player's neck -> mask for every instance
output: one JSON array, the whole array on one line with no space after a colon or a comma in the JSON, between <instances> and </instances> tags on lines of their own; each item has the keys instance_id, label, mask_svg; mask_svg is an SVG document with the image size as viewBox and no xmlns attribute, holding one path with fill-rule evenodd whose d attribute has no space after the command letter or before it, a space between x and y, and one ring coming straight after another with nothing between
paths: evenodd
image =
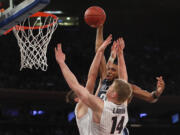
<instances>
[{"instance_id":1,"label":"player's neck","mask_svg":"<svg viewBox=\"0 0 180 135\"><path fill-rule=\"evenodd\" d=\"M113 98L110 98L106 99L110 102L111 102L117 105L120 105L124 102L120 102Z\"/></svg>"},{"instance_id":2,"label":"player's neck","mask_svg":"<svg viewBox=\"0 0 180 135\"><path fill-rule=\"evenodd\" d=\"M109 82L113 82L114 79L106 78L105 79Z\"/></svg>"}]
</instances>

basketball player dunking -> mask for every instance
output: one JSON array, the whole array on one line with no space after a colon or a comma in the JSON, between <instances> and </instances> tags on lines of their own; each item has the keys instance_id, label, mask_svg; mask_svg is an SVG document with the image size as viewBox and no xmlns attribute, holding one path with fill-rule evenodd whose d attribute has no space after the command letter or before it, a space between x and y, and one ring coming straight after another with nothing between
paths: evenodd
<instances>
[{"instance_id":1,"label":"basketball player dunking","mask_svg":"<svg viewBox=\"0 0 180 135\"><path fill-rule=\"evenodd\" d=\"M98 95L101 99L106 100L106 94L107 90L111 85L113 83L114 79L118 78L118 72L121 73L126 73L127 74L126 67L123 54L123 51L118 54L116 52L116 47L113 45L111 49L111 54L107 63L106 65L106 62L105 57L102 57L100 68L100 80L98 90ZM148 92L133 84L131 84L133 91L133 95L138 98L144 100L148 102L153 103L157 101L159 96L161 95L164 89L165 85L165 84L161 76L156 78L157 80L157 89L151 93ZM103 41L103 26L101 26L97 28L96 39L96 44L95 48L96 50L99 48ZM121 46L125 46L124 40L121 37L119 40ZM118 59L118 65L115 64L114 61L117 55ZM129 77L127 75L126 79ZM122 51L124 49L123 47ZM122 70L124 71L119 71ZM126 132L127 134L127 131Z\"/></svg>"},{"instance_id":2,"label":"basketball player dunking","mask_svg":"<svg viewBox=\"0 0 180 135\"><path fill-rule=\"evenodd\" d=\"M106 65L106 62L105 57L102 57L101 63L100 66L100 76L99 89L98 96L103 99L105 100L106 96L106 92L108 88L112 83L114 79L118 78L118 72L120 73L124 72L123 71L119 72L120 71L117 71L122 69L122 66L126 66L124 61L124 57L122 54L122 60L119 62L123 62L122 64L118 63L118 65L114 63L116 56L121 56L118 54L116 54L115 47L112 46L111 51L111 55ZM149 102L152 103L156 101L157 101L157 99L162 93L164 89L165 85L164 81L163 81L162 77L157 77L157 90L150 93L133 84L131 84L133 89L133 95L136 97ZM103 41L103 26L101 26L97 28L96 41L96 50L99 48ZM125 46L125 44L123 39L121 37L120 40L121 44L124 44L123 46ZM125 64L123 65L122 65L123 63ZM127 72L126 70L124 71ZM127 68L123 68L125 69ZM123 52L122 53L123 55Z\"/></svg>"},{"instance_id":3,"label":"basketball player dunking","mask_svg":"<svg viewBox=\"0 0 180 135\"><path fill-rule=\"evenodd\" d=\"M128 122L127 105L127 101L131 95L132 91L130 84L127 83L127 81L119 79L114 80L113 84L111 85L107 91L107 101L104 101L97 97L89 93L87 89L80 85L73 73L71 72L65 63L65 56L61 49L61 45L58 45L57 49L55 49L56 57L56 59L68 84L70 88L74 91L80 100L90 108L91 108L92 112L92 116L91 121L92 122L91 129L90 131L92 135L97 135L101 134L106 135L114 134L121 135L124 127L127 123ZM99 54L99 58L98 65L99 65L103 53L102 52L100 56ZM122 73L122 79L126 79L124 78Z\"/></svg>"}]
</instances>

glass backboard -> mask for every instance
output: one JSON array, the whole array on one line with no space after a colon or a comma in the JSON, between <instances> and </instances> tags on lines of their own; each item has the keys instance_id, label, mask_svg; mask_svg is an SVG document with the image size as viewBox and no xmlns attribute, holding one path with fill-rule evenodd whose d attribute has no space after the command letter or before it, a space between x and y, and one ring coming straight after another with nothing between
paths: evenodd
<instances>
[{"instance_id":1,"label":"glass backboard","mask_svg":"<svg viewBox=\"0 0 180 135\"><path fill-rule=\"evenodd\" d=\"M3 12L0 13L0 35L3 35L7 31L17 24L18 24L26 18L42 9L48 5L50 1L51 0L0 0L0 6L1 11L3 8Z\"/></svg>"}]
</instances>

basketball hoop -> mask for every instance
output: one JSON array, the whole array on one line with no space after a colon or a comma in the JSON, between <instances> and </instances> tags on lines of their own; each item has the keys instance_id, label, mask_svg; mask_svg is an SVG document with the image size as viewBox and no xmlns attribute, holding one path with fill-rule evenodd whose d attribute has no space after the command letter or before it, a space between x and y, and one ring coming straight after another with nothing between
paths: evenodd
<instances>
[{"instance_id":1,"label":"basketball hoop","mask_svg":"<svg viewBox=\"0 0 180 135\"><path fill-rule=\"evenodd\" d=\"M57 16L47 13L42 12L38 12L24 20L21 24L17 25L12 28L15 36L18 42L19 48L20 46L21 60L21 65L20 70L22 70L24 68L28 68L32 69L34 66L36 70L37 69L41 68L41 70L46 71L48 66L47 63L47 58L46 56L47 48L53 33L56 29L58 25L57 20L58 20Z\"/></svg>"}]
</instances>

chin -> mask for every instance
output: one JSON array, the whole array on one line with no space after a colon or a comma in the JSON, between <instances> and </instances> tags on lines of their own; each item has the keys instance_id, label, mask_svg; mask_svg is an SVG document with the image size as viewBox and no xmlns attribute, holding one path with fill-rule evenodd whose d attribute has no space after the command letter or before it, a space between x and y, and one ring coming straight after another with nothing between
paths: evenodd
<instances>
[{"instance_id":1,"label":"chin","mask_svg":"<svg viewBox=\"0 0 180 135\"><path fill-rule=\"evenodd\" d=\"M112 77L107 77L106 79L110 81L114 80L113 79Z\"/></svg>"}]
</instances>

